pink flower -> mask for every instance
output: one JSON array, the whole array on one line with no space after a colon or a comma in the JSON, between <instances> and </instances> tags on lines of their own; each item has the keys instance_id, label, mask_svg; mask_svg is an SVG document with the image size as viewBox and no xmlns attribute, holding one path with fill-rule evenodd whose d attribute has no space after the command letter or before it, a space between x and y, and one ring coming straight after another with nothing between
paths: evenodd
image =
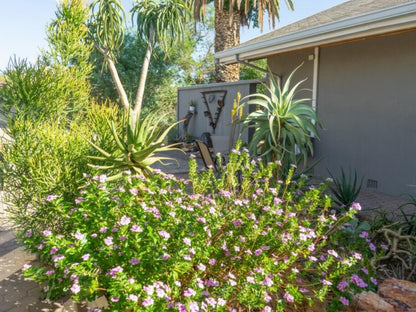
<instances>
[{"instance_id":1,"label":"pink flower","mask_svg":"<svg viewBox=\"0 0 416 312\"><path fill-rule=\"evenodd\" d=\"M270 287L273 285L273 281L268 277L267 277L260 283L263 285Z\"/></svg>"},{"instance_id":2,"label":"pink flower","mask_svg":"<svg viewBox=\"0 0 416 312\"><path fill-rule=\"evenodd\" d=\"M353 274L351 277L351 282L362 288L364 288L368 286L368 284L363 281L357 274Z\"/></svg>"},{"instance_id":3,"label":"pink flower","mask_svg":"<svg viewBox=\"0 0 416 312\"><path fill-rule=\"evenodd\" d=\"M74 234L74 237L78 240L83 240L85 239L85 235L81 233L77 232L78 233Z\"/></svg>"},{"instance_id":4,"label":"pink flower","mask_svg":"<svg viewBox=\"0 0 416 312\"><path fill-rule=\"evenodd\" d=\"M138 233L143 232L143 230L140 226L136 225L134 225L131 227L131 231L134 232Z\"/></svg>"},{"instance_id":5,"label":"pink flower","mask_svg":"<svg viewBox=\"0 0 416 312\"><path fill-rule=\"evenodd\" d=\"M340 297L340 301L343 305L348 306L349 304L349 300L342 296Z\"/></svg>"},{"instance_id":6,"label":"pink flower","mask_svg":"<svg viewBox=\"0 0 416 312\"><path fill-rule=\"evenodd\" d=\"M83 197L79 197L75 199L75 203L78 204L82 202L82 201L86 199Z\"/></svg>"},{"instance_id":7,"label":"pink flower","mask_svg":"<svg viewBox=\"0 0 416 312\"><path fill-rule=\"evenodd\" d=\"M202 271L205 271L206 270L206 266L205 265L200 263L200 264L197 265L197 268Z\"/></svg>"},{"instance_id":8,"label":"pink flower","mask_svg":"<svg viewBox=\"0 0 416 312\"><path fill-rule=\"evenodd\" d=\"M98 179L100 183L104 183L108 178L107 175L103 174L99 176Z\"/></svg>"},{"instance_id":9,"label":"pink flower","mask_svg":"<svg viewBox=\"0 0 416 312\"><path fill-rule=\"evenodd\" d=\"M55 271L53 270L49 270L44 273L48 276L49 276L55 273Z\"/></svg>"},{"instance_id":10,"label":"pink flower","mask_svg":"<svg viewBox=\"0 0 416 312\"><path fill-rule=\"evenodd\" d=\"M290 303L294 302L294 298L289 292L285 292L284 297L283 295L284 299L288 302L292 302Z\"/></svg>"},{"instance_id":11,"label":"pink flower","mask_svg":"<svg viewBox=\"0 0 416 312\"><path fill-rule=\"evenodd\" d=\"M80 292L81 288L79 284L74 283L71 288L70 288L73 293L76 294Z\"/></svg>"},{"instance_id":12,"label":"pink flower","mask_svg":"<svg viewBox=\"0 0 416 312\"><path fill-rule=\"evenodd\" d=\"M55 247L52 247L50 251L50 253L51 255L57 253L55 252L59 251L59 248Z\"/></svg>"},{"instance_id":13,"label":"pink flower","mask_svg":"<svg viewBox=\"0 0 416 312\"><path fill-rule=\"evenodd\" d=\"M217 305L220 306L225 306L226 302L227 301L222 298L218 298L217 301Z\"/></svg>"},{"instance_id":14,"label":"pink flower","mask_svg":"<svg viewBox=\"0 0 416 312\"><path fill-rule=\"evenodd\" d=\"M123 215L119 223L122 226L128 225L131 221L132 220L128 217Z\"/></svg>"},{"instance_id":15,"label":"pink flower","mask_svg":"<svg viewBox=\"0 0 416 312\"><path fill-rule=\"evenodd\" d=\"M149 306L150 306L154 304L154 300L150 297L146 298L144 301L143 299L142 306L146 307Z\"/></svg>"},{"instance_id":16,"label":"pink flower","mask_svg":"<svg viewBox=\"0 0 416 312\"><path fill-rule=\"evenodd\" d=\"M210 259L209 262L210 265L214 265L216 262L216 260L214 259Z\"/></svg>"},{"instance_id":17,"label":"pink flower","mask_svg":"<svg viewBox=\"0 0 416 312\"><path fill-rule=\"evenodd\" d=\"M184 291L184 296L187 297L191 297L196 295L195 289L194 291L192 288L188 288L188 289Z\"/></svg>"},{"instance_id":18,"label":"pink flower","mask_svg":"<svg viewBox=\"0 0 416 312\"><path fill-rule=\"evenodd\" d=\"M210 306L214 308L216 304L216 301L213 297L209 297L205 299L205 300Z\"/></svg>"},{"instance_id":19,"label":"pink flower","mask_svg":"<svg viewBox=\"0 0 416 312\"><path fill-rule=\"evenodd\" d=\"M46 200L49 202L54 200L55 199L59 197L56 195L51 194L53 195L48 195Z\"/></svg>"},{"instance_id":20,"label":"pink flower","mask_svg":"<svg viewBox=\"0 0 416 312\"><path fill-rule=\"evenodd\" d=\"M359 203L353 202L351 207L353 210L360 211L362 209Z\"/></svg>"},{"instance_id":21,"label":"pink flower","mask_svg":"<svg viewBox=\"0 0 416 312\"><path fill-rule=\"evenodd\" d=\"M200 310L197 302L193 301L188 304L189 306L190 312L199 312Z\"/></svg>"},{"instance_id":22,"label":"pink flower","mask_svg":"<svg viewBox=\"0 0 416 312\"><path fill-rule=\"evenodd\" d=\"M143 291L145 291L149 297L150 296L154 293L154 287L152 285L148 285L143 287Z\"/></svg>"},{"instance_id":23,"label":"pink flower","mask_svg":"<svg viewBox=\"0 0 416 312\"><path fill-rule=\"evenodd\" d=\"M161 237L167 240L168 239L170 238L170 234L167 232L162 230L158 232Z\"/></svg>"},{"instance_id":24,"label":"pink flower","mask_svg":"<svg viewBox=\"0 0 416 312\"><path fill-rule=\"evenodd\" d=\"M112 296L110 300L113 302L118 302L119 301L119 297L115 296L113 296L113 298Z\"/></svg>"},{"instance_id":25,"label":"pink flower","mask_svg":"<svg viewBox=\"0 0 416 312\"><path fill-rule=\"evenodd\" d=\"M135 294L131 294L125 299L130 301L137 302L138 300L138 296L134 295Z\"/></svg>"},{"instance_id":26,"label":"pink flower","mask_svg":"<svg viewBox=\"0 0 416 312\"><path fill-rule=\"evenodd\" d=\"M264 301L268 303L272 300L272 296L271 298L265 291L264 296Z\"/></svg>"},{"instance_id":27,"label":"pink flower","mask_svg":"<svg viewBox=\"0 0 416 312\"><path fill-rule=\"evenodd\" d=\"M136 258L132 258L129 262L131 263L129 264L136 265L140 263L140 262L141 261Z\"/></svg>"},{"instance_id":28,"label":"pink flower","mask_svg":"<svg viewBox=\"0 0 416 312\"><path fill-rule=\"evenodd\" d=\"M189 246L191 246L191 239L186 237L183 239L183 243Z\"/></svg>"},{"instance_id":29,"label":"pink flower","mask_svg":"<svg viewBox=\"0 0 416 312\"><path fill-rule=\"evenodd\" d=\"M56 262L63 259L64 257L64 255L60 254L57 255L53 257L53 261Z\"/></svg>"},{"instance_id":30,"label":"pink flower","mask_svg":"<svg viewBox=\"0 0 416 312\"><path fill-rule=\"evenodd\" d=\"M360 253L354 252L353 253L353 257L357 259L357 260L361 260L362 259L362 255Z\"/></svg>"},{"instance_id":31,"label":"pink flower","mask_svg":"<svg viewBox=\"0 0 416 312\"><path fill-rule=\"evenodd\" d=\"M272 308L270 306L266 306L263 308L263 312L272 312Z\"/></svg>"},{"instance_id":32,"label":"pink flower","mask_svg":"<svg viewBox=\"0 0 416 312\"><path fill-rule=\"evenodd\" d=\"M340 291L344 291L345 288L348 287L349 283L346 281L341 281L337 286L337 287Z\"/></svg>"},{"instance_id":33,"label":"pink flower","mask_svg":"<svg viewBox=\"0 0 416 312\"><path fill-rule=\"evenodd\" d=\"M24 264L22 270L24 271L30 268L31 267L33 266L29 264Z\"/></svg>"},{"instance_id":34,"label":"pink flower","mask_svg":"<svg viewBox=\"0 0 416 312\"><path fill-rule=\"evenodd\" d=\"M249 276L246 278L246 279L248 283L255 284L255 279L253 277Z\"/></svg>"},{"instance_id":35,"label":"pink flower","mask_svg":"<svg viewBox=\"0 0 416 312\"><path fill-rule=\"evenodd\" d=\"M43 231L43 236L47 237L53 234L52 233L52 232L48 230L44 230L46 231Z\"/></svg>"},{"instance_id":36,"label":"pink flower","mask_svg":"<svg viewBox=\"0 0 416 312\"><path fill-rule=\"evenodd\" d=\"M329 286L333 284L331 282L324 279L320 281L322 282L321 283L324 285Z\"/></svg>"},{"instance_id":37,"label":"pink flower","mask_svg":"<svg viewBox=\"0 0 416 312\"><path fill-rule=\"evenodd\" d=\"M334 250L328 250L328 254L332 255L337 258L338 258L338 253Z\"/></svg>"},{"instance_id":38,"label":"pink flower","mask_svg":"<svg viewBox=\"0 0 416 312\"><path fill-rule=\"evenodd\" d=\"M113 237L109 236L110 237L106 237L104 240L104 243L108 246L112 245L113 243Z\"/></svg>"}]
</instances>

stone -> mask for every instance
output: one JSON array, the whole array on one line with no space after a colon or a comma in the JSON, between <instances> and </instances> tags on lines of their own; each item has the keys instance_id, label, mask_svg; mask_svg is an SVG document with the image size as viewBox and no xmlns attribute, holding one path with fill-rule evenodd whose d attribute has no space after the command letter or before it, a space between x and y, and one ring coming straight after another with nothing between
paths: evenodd
<instances>
[{"instance_id":1,"label":"stone","mask_svg":"<svg viewBox=\"0 0 416 312\"><path fill-rule=\"evenodd\" d=\"M416 312L416 284L410 281L400 280L391 278L385 280L379 285L379 289L378 293L387 301L395 307L396 311Z\"/></svg>"},{"instance_id":2,"label":"stone","mask_svg":"<svg viewBox=\"0 0 416 312\"><path fill-rule=\"evenodd\" d=\"M365 292L365 291L356 295L355 300L356 311L379 312L395 312L395 310L393 306L387 302L377 294L373 292Z\"/></svg>"},{"instance_id":3,"label":"stone","mask_svg":"<svg viewBox=\"0 0 416 312\"><path fill-rule=\"evenodd\" d=\"M97 308L108 308L109 305L106 297L105 296L101 296L92 301L93 302L88 302L88 307Z\"/></svg>"}]
</instances>

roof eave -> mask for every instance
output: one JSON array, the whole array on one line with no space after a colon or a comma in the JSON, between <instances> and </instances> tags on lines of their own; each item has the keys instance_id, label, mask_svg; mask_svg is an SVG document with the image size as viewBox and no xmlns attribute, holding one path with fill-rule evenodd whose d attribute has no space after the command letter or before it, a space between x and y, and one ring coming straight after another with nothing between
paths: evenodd
<instances>
[{"instance_id":1,"label":"roof eave","mask_svg":"<svg viewBox=\"0 0 416 312\"><path fill-rule=\"evenodd\" d=\"M395 32L408 29L416 28L416 2L414 1L396 6L333 22L264 40L241 46L216 53L215 58L221 63L225 64L236 63L238 58L240 60L248 60L266 57L270 55L323 45L344 41L353 40L364 37L380 35L386 33Z\"/></svg>"}]
</instances>

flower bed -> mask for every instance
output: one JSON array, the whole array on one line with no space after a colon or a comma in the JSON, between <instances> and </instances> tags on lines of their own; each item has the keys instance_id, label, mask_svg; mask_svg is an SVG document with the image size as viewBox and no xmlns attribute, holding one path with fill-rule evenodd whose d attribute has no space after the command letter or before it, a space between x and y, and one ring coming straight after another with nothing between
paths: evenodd
<instances>
[{"instance_id":1,"label":"flower bed","mask_svg":"<svg viewBox=\"0 0 416 312\"><path fill-rule=\"evenodd\" d=\"M42 283L47 297L55 297L70 291L74 298L91 300L104 294L109 302L109 311L141 310L158 311L170 310L187 311L237 311L241 309L260 309L264 311L281 311L298 310L319 300L328 302L328 310L338 311L349 304L351 294L357 291L374 288L376 283L366 267L365 253L371 253L365 237L356 237L353 245L339 246L345 236L343 229L360 207L356 203L345 215L337 216L330 212L331 199L323 193L330 182L315 187L306 185L306 178L292 181L293 167L285 181L272 179L272 173L279 164L275 163L264 167L261 162L251 161L247 152L234 151L230 156L230 161L219 178L210 171L197 175L195 160L190 161L190 182L159 173L148 179L125 172L121 181L108 182L105 175L95 176L85 185L75 203L69 203L59 198L49 197L50 205L66 214L64 228L73 229L66 233L57 233L52 229L38 233L31 231L25 233L25 243L33 252L38 252L46 267L26 267L24 273ZM235 171L243 178L240 184Z\"/></svg>"}]
</instances>

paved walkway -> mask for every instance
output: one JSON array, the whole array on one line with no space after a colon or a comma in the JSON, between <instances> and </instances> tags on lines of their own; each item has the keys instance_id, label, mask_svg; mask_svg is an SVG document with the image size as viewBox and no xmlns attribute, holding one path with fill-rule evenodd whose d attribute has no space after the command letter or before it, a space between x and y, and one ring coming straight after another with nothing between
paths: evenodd
<instances>
[{"instance_id":1,"label":"paved walkway","mask_svg":"<svg viewBox=\"0 0 416 312\"><path fill-rule=\"evenodd\" d=\"M39 285L35 282L24 277L22 273L22 268L24 264L30 263L35 264L36 256L25 251L23 247L18 245L14 236L12 230L4 230L0 232L0 312L12 312L37 311L48 312L57 311L55 312L83 311L72 300L59 302L52 302L42 301L42 296Z\"/></svg>"},{"instance_id":2,"label":"paved walkway","mask_svg":"<svg viewBox=\"0 0 416 312\"><path fill-rule=\"evenodd\" d=\"M5 217L4 207L0 198L0 312L20 312L31 311L54 312L84 312L87 310L85 305L77 305L73 300L63 300L55 302L42 301L42 297L39 286L35 282L25 278L22 273L22 266L27 263L32 263L36 261L36 257L26 252L22 247L18 245L10 228L10 224ZM366 190L362 190L358 200L361 204L363 208L362 214L369 218L374 215L374 208L389 211L394 211L405 199L382 194ZM169 172L179 176L186 177L187 173L187 156L177 154L179 161L179 167L175 163ZM198 165L202 166L200 160Z\"/></svg>"}]
</instances>

